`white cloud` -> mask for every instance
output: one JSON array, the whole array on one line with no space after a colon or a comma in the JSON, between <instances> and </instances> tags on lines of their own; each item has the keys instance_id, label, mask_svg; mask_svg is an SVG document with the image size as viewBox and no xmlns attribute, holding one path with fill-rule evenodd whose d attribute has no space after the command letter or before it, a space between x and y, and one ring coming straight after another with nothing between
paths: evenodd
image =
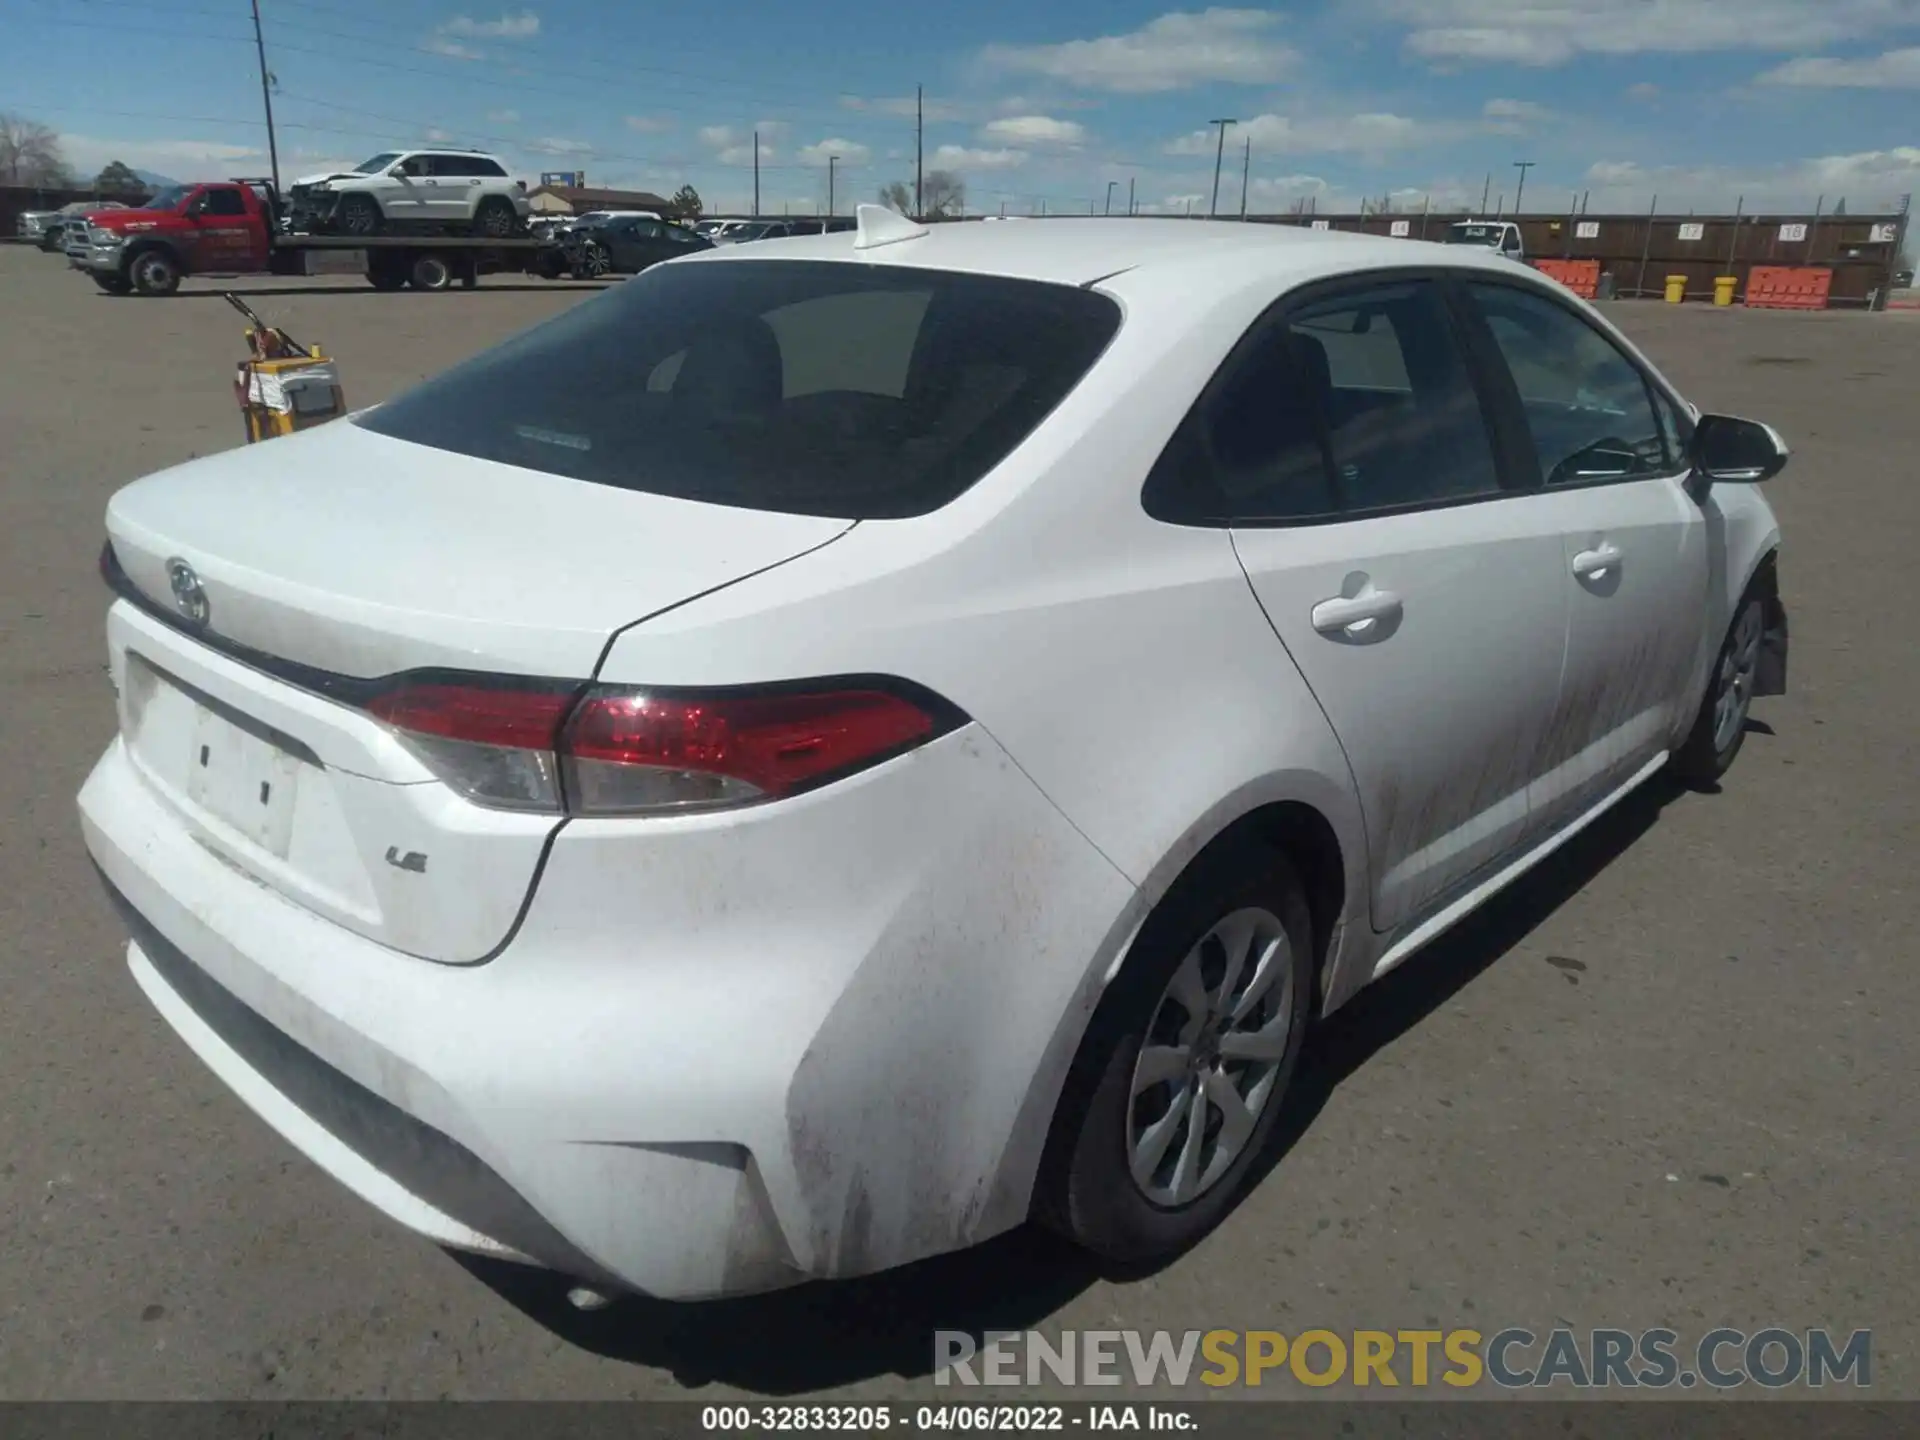
<instances>
[{"instance_id":1,"label":"white cloud","mask_svg":"<svg viewBox=\"0 0 1920 1440\"><path fill-rule=\"evenodd\" d=\"M975 148L952 144L942 144L927 159L931 167L964 170L992 170L1016 168L1026 163L1030 157L1026 151L1010 148L989 149Z\"/></svg>"},{"instance_id":2,"label":"white cloud","mask_svg":"<svg viewBox=\"0 0 1920 1440\"><path fill-rule=\"evenodd\" d=\"M502 124L515 124L521 119L520 113L513 109L501 109L487 112L488 122Z\"/></svg>"},{"instance_id":3,"label":"white cloud","mask_svg":"<svg viewBox=\"0 0 1920 1440\"><path fill-rule=\"evenodd\" d=\"M428 144L446 144L451 142L454 137L450 132L438 127L429 127L424 131L423 138Z\"/></svg>"},{"instance_id":4,"label":"white cloud","mask_svg":"<svg viewBox=\"0 0 1920 1440\"><path fill-rule=\"evenodd\" d=\"M1377 112L1343 116L1323 116L1300 119L1270 113L1258 115L1228 129L1227 147L1250 140L1256 155L1334 153L1380 155L1421 145L1448 142L1485 127L1457 122L1421 121L1394 114ZM1163 147L1167 155L1215 156L1219 142L1216 128L1210 127L1177 138Z\"/></svg>"},{"instance_id":5,"label":"white cloud","mask_svg":"<svg viewBox=\"0 0 1920 1440\"><path fill-rule=\"evenodd\" d=\"M778 137L788 131L790 127L787 122L775 119L764 119L756 122L755 129L764 136Z\"/></svg>"},{"instance_id":6,"label":"white cloud","mask_svg":"<svg viewBox=\"0 0 1920 1440\"><path fill-rule=\"evenodd\" d=\"M523 11L518 14L504 14L493 20L477 20L464 15L455 16L439 27L441 34L481 39L512 40L531 39L539 34L540 22L538 15L530 11Z\"/></svg>"},{"instance_id":7,"label":"white cloud","mask_svg":"<svg viewBox=\"0 0 1920 1440\"><path fill-rule=\"evenodd\" d=\"M710 147L725 147L735 144L741 137L734 127L723 125L704 126L697 132L700 142Z\"/></svg>"},{"instance_id":8,"label":"white cloud","mask_svg":"<svg viewBox=\"0 0 1920 1440\"><path fill-rule=\"evenodd\" d=\"M670 131L675 127L675 123L671 118L636 115L629 115L624 118L627 129L640 133L652 134Z\"/></svg>"},{"instance_id":9,"label":"white cloud","mask_svg":"<svg viewBox=\"0 0 1920 1440\"><path fill-rule=\"evenodd\" d=\"M1691 53L1742 50L1800 51L1910 26L1920 18L1911 0L1641 0L1371 0L1375 12L1411 27L1405 44L1415 54L1431 60L1555 66L1582 54Z\"/></svg>"},{"instance_id":10,"label":"white cloud","mask_svg":"<svg viewBox=\"0 0 1920 1440\"><path fill-rule=\"evenodd\" d=\"M1643 103L1648 103L1657 99L1661 93L1658 86L1650 82L1639 82L1629 87L1625 92L1628 98Z\"/></svg>"},{"instance_id":11,"label":"white cloud","mask_svg":"<svg viewBox=\"0 0 1920 1440\"><path fill-rule=\"evenodd\" d=\"M594 147L588 142L560 137L544 137L527 142L525 149L536 154L565 157L582 156L592 154Z\"/></svg>"},{"instance_id":12,"label":"white cloud","mask_svg":"<svg viewBox=\"0 0 1920 1440\"><path fill-rule=\"evenodd\" d=\"M1078 123L1035 114L1005 117L988 122L980 131L980 138L984 141L1016 146L1045 146L1076 147L1084 143L1087 137L1086 128Z\"/></svg>"},{"instance_id":13,"label":"white cloud","mask_svg":"<svg viewBox=\"0 0 1920 1440\"><path fill-rule=\"evenodd\" d=\"M1854 213L1885 212L1897 208L1899 198L1920 186L1920 147L1913 146L1795 160L1774 166L1643 166L1635 162L1603 161L1591 166L1585 177L1592 190L1590 209L1643 210L1657 193L1663 214L1690 208L1698 210L1730 210L1736 201L1743 201L1746 211L1810 211L1823 197L1828 211L1843 197Z\"/></svg>"},{"instance_id":14,"label":"white cloud","mask_svg":"<svg viewBox=\"0 0 1920 1440\"><path fill-rule=\"evenodd\" d=\"M1082 88L1137 94L1168 92L1206 83L1262 84L1272 82L1288 70L1298 55L1271 34L1279 18L1271 11L1215 7L1199 12L1171 12L1133 32L1054 44L989 46L981 57L991 68L1044 75Z\"/></svg>"},{"instance_id":15,"label":"white cloud","mask_svg":"<svg viewBox=\"0 0 1920 1440\"><path fill-rule=\"evenodd\" d=\"M427 51L440 56L465 61L479 61L485 58L482 52L442 36L436 36L428 39L424 47Z\"/></svg>"},{"instance_id":16,"label":"white cloud","mask_svg":"<svg viewBox=\"0 0 1920 1440\"><path fill-rule=\"evenodd\" d=\"M1549 113L1546 108L1536 103L1511 99L1495 98L1486 102L1482 111L1483 117L1492 120L1530 120L1543 118Z\"/></svg>"},{"instance_id":17,"label":"white cloud","mask_svg":"<svg viewBox=\"0 0 1920 1440\"><path fill-rule=\"evenodd\" d=\"M802 147L796 152L796 159L803 164L825 167L831 157L837 157L840 165L844 166L865 164L872 156L869 147L844 138L834 137L824 139L813 145Z\"/></svg>"},{"instance_id":18,"label":"white cloud","mask_svg":"<svg viewBox=\"0 0 1920 1440\"><path fill-rule=\"evenodd\" d=\"M751 166L754 162L754 145L750 142L730 145L718 151L714 158L717 164L731 166ZM769 164L773 159L776 151L762 140L759 146L759 159L761 164Z\"/></svg>"},{"instance_id":19,"label":"white cloud","mask_svg":"<svg viewBox=\"0 0 1920 1440\"><path fill-rule=\"evenodd\" d=\"M1759 76L1758 83L1799 87L1920 89L1920 46L1884 52L1877 56L1849 59L1822 57L1797 57Z\"/></svg>"}]
</instances>

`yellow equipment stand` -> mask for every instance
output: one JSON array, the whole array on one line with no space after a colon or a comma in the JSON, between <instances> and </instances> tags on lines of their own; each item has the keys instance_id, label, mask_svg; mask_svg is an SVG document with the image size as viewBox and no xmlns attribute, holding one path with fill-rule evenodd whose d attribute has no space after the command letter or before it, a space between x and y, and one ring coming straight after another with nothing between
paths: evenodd
<instances>
[{"instance_id":1,"label":"yellow equipment stand","mask_svg":"<svg viewBox=\"0 0 1920 1440\"><path fill-rule=\"evenodd\" d=\"M245 335L251 356L237 366L235 385L249 443L282 436L338 418L346 413L346 404L336 365L316 347L301 347L282 331L267 325L233 293L223 297L250 322Z\"/></svg>"}]
</instances>

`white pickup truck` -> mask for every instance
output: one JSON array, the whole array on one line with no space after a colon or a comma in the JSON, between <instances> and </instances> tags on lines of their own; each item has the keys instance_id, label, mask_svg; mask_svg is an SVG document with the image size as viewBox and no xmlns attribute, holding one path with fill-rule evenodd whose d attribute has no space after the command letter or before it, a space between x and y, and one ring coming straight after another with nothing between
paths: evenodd
<instances>
[{"instance_id":1,"label":"white pickup truck","mask_svg":"<svg viewBox=\"0 0 1920 1440\"><path fill-rule=\"evenodd\" d=\"M1469 219L1450 225L1445 237L1445 244L1468 245L1493 250L1514 261L1524 263L1526 259L1520 227L1514 222Z\"/></svg>"}]
</instances>

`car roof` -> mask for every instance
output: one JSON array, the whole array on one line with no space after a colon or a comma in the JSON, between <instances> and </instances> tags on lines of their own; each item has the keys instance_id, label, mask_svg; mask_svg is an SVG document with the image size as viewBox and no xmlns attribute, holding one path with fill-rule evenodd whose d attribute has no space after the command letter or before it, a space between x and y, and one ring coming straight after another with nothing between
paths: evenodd
<instances>
[{"instance_id":1,"label":"car roof","mask_svg":"<svg viewBox=\"0 0 1920 1440\"><path fill-rule=\"evenodd\" d=\"M860 262L984 274L1085 286L1127 272L1162 273L1183 283L1206 284L1209 263L1225 258L1268 262L1259 267L1279 280L1302 279L1343 270L1432 264L1475 268L1489 263L1475 252L1431 242L1258 222L1098 217L1045 219L1014 226L961 222L929 224L921 237L856 250L857 230L761 241L749 249L723 247L673 262L694 264L749 263L778 259Z\"/></svg>"}]
</instances>

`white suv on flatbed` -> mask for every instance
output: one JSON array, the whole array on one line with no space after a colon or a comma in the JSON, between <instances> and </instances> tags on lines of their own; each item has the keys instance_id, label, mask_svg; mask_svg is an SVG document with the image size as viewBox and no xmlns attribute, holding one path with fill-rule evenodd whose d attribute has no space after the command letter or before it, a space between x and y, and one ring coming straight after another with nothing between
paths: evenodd
<instances>
[{"instance_id":1,"label":"white suv on flatbed","mask_svg":"<svg viewBox=\"0 0 1920 1440\"><path fill-rule=\"evenodd\" d=\"M288 197L293 229L369 236L384 232L433 230L505 237L523 232L530 207L525 182L513 180L498 158L473 150L428 149L382 152L350 171L318 173L296 179Z\"/></svg>"}]
</instances>

